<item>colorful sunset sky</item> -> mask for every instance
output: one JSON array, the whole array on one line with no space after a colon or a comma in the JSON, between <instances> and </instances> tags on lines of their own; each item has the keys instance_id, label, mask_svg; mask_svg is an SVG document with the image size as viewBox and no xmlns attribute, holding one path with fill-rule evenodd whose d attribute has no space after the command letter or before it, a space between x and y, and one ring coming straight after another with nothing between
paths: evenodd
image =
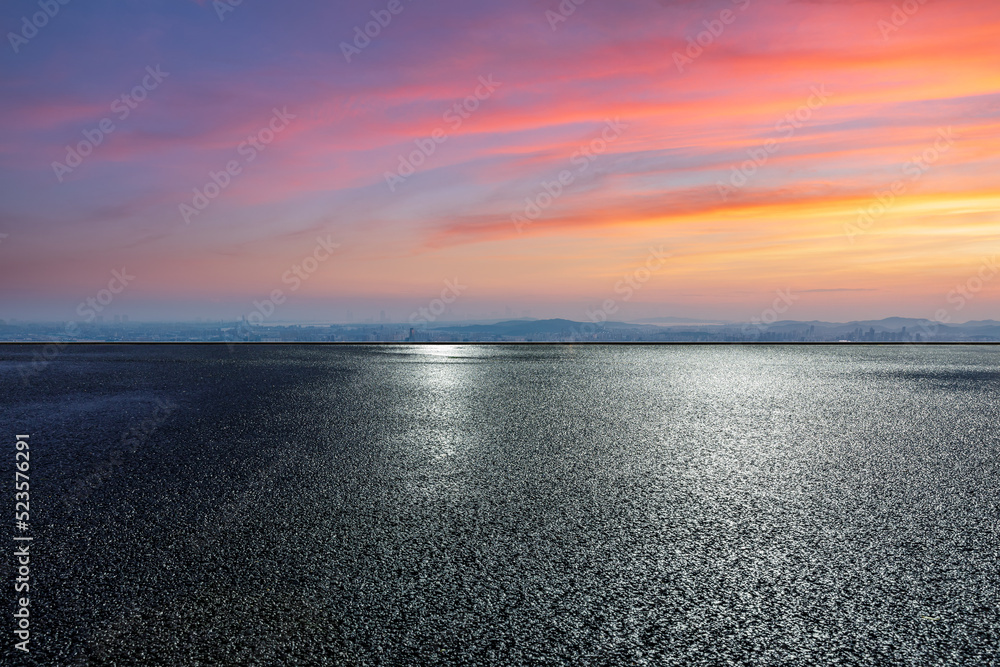
<instances>
[{"instance_id":1,"label":"colorful sunset sky","mask_svg":"<svg viewBox=\"0 0 1000 667\"><path fill-rule=\"evenodd\" d=\"M115 270L133 277L105 311L139 320L239 318L278 289L285 298L273 320L339 322L386 314L401 323L457 281L462 288L445 318L468 319L510 315L585 320L588 310L614 299L617 319L670 316L745 321L770 307L779 291L796 294L787 319L843 321L899 316L931 318L944 307L955 321L1000 318L1000 275L993 269L1000 238L1000 4L994 0L553 0L364 0L352 2L229 0L10 0L0 10L0 111L0 319L77 320L79 303L107 288ZM959 286L971 291L960 309L947 296ZM668 256L647 274L652 251Z\"/></svg>"}]
</instances>

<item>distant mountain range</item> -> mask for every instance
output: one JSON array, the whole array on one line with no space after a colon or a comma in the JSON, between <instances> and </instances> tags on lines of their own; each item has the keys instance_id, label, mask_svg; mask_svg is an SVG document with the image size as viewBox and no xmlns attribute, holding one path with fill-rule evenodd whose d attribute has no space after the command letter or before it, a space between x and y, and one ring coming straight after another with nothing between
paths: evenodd
<instances>
[{"instance_id":1,"label":"distant mountain range","mask_svg":"<svg viewBox=\"0 0 1000 667\"><path fill-rule=\"evenodd\" d=\"M552 334L565 333L570 336L573 331L586 327L586 323L577 322L563 319L550 319L546 320L516 320L500 322L493 324L484 324L442 327L441 330L472 335L481 334L512 336L527 336L541 334ZM626 328L635 326L622 322L605 322L603 328Z\"/></svg>"},{"instance_id":2,"label":"distant mountain range","mask_svg":"<svg viewBox=\"0 0 1000 667\"><path fill-rule=\"evenodd\" d=\"M564 319L524 319L472 323L464 322L441 322L416 326L404 323L317 324L306 326L287 323L268 323L253 325L243 322L159 323L121 322L80 324L71 328L62 323L0 322L0 342L280 342L359 342L390 343L425 342L745 342L818 342L909 343L934 342L1000 342L1000 321L984 320L955 324L943 324L929 320L897 317L841 323L820 321L777 321L772 323L704 322L688 318L660 317L634 321L582 322Z\"/></svg>"},{"instance_id":3,"label":"distant mountain range","mask_svg":"<svg viewBox=\"0 0 1000 667\"><path fill-rule=\"evenodd\" d=\"M944 324L925 319L895 317L878 320L851 321L846 323L784 320L771 323L743 323L709 322L683 318L660 317L634 321L580 322L563 319L502 321L490 324L434 326L429 330L470 340L578 341L717 342L839 342L1000 342L1000 321L986 320L955 324Z\"/></svg>"},{"instance_id":4,"label":"distant mountain range","mask_svg":"<svg viewBox=\"0 0 1000 667\"><path fill-rule=\"evenodd\" d=\"M719 320L697 319L674 317L658 317L656 318L649 318L633 320L634 323L663 324L690 324L694 325L707 324L726 324L726 322Z\"/></svg>"}]
</instances>

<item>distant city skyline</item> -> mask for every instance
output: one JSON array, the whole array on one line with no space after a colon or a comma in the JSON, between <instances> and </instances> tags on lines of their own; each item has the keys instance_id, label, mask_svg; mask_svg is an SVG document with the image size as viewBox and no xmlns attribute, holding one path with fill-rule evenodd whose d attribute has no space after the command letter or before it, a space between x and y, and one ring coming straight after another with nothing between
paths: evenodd
<instances>
[{"instance_id":1,"label":"distant city skyline","mask_svg":"<svg viewBox=\"0 0 1000 667\"><path fill-rule=\"evenodd\" d=\"M0 319L84 321L97 316L164 321L258 317L265 322L408 319L422 308L454 320L523 315L587 321L672 316L734 321L758 319L788 293L782 317L842 321L898 316L956 321L988 319L1000 313L998 245L1000 149L1000 3L983 0L896 3L840 0L628 0L612 3L343 2L232 3L191 0L131 3L97 0L59 5L47 15L37 2L6 3L1 9L0 107L7 121L0 130Z\"/></svg>"},{"instance_id":2,"label":"distant city skyline","mask_svg":"<svg viewBox=\"0 0 1000 667\"><path fill-rule=\"evenodd\" d=\"M71 343L103 342L212 343L320 343L357 342L403 343L487 343L491 342L584 343L644 342L901 343L1000 343L1000 320L947 324L932 320L901 318L843 323L774 320L769 314L748 322L700 322L678 318L654 318L654 322L590 321L581 322L563 319L535 319L419 322L407 323L372 320L347 324L333 323L289 324L274 322L255 324L251 320L159 323L135 322L122 318L111 321L42 323L0 321L0 341L46 344L35 355L41 365Z\"/></svg>"},{"instance_id":3,"label":"distant city skyline","mask_svg":"<svg viewBox=\"0 0 1000 667\"><path fill-rule=\"evenodd\" d=\"M248 323L251 327L284 327L326 325L346 326L353 325L388 325L431 329L454 325L507 322L530 322L564 320L573 322L602 324L607 321L613 322L668 327L674 326L713 325L740 325L762 322L761 318L733 319L690 318L684 317L629 317L606 320L570 319L552 316L540 317L524 314L487 313L477 317L446 317L433 321L387 317L383 320L376 317L297 319L271 319L260 325ZM0 325L35 325L58 326L69 324L98 326L125 325L149 326L179 324L190 325L232 324L247 320L234 317L213 317L142 319L123 316L97 318L90 322L73 319L0 318ZM815 319L773 319L770 324L792 323L805 324L816 322L844 325L851 323L902 320L925 321L942 325L960 325L983 322L1000 322L1000 319L957 319L944 322L928 318L911 318L899 316L882 318L856 318L845 320Z\"/></svg>"}]
</instances>

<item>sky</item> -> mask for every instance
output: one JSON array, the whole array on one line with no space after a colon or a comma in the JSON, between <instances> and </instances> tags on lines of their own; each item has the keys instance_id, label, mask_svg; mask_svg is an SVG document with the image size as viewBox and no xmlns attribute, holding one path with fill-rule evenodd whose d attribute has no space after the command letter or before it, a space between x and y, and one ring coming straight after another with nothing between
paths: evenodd
<instances>
[{"instance_id":1,"label":"sky","mask_svg":"<svg viewBox=\"0 0 1000 667\"><path fill-rule=\"evenodd\" d=\"M500 4L445 0L306 1L220 0L9 0L0 10L0 220L0 319L81 320L87 298L98 299L103 317L126 313L132 320L236 319L260 308L271 321L342 322L381 315L400 322L445 295L442 321L507 316L629 319L666 316L746 321L781 301L786 319L844 321L900 316L961 321L1000 318L1000 277L995 258L1000 239L1000 4L992 0L509 0Z\"/></svg>"}]
</instances>

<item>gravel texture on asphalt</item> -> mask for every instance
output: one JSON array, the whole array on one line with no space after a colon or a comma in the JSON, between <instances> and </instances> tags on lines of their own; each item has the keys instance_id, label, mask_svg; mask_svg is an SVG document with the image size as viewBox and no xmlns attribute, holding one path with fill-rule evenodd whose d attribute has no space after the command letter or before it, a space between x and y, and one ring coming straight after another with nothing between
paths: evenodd
<instances>
[{"instance_id":1,"label":"gravel texture on asphalt","mask_svg":"<svg viewBox=\"0 0 1000 667\"><path fill-rule=\"evenodd\" d=\"M0 346L5 468L13 478L14 433L31 434L32 650L28 660L13 651L9 629L3 650L12 665L1000 665L1000 347L491 347L123 346L70 346L27 377L38 347ZM13 557L3 557L4 573L13 578Z\"/></svg>"}]
</instances>

